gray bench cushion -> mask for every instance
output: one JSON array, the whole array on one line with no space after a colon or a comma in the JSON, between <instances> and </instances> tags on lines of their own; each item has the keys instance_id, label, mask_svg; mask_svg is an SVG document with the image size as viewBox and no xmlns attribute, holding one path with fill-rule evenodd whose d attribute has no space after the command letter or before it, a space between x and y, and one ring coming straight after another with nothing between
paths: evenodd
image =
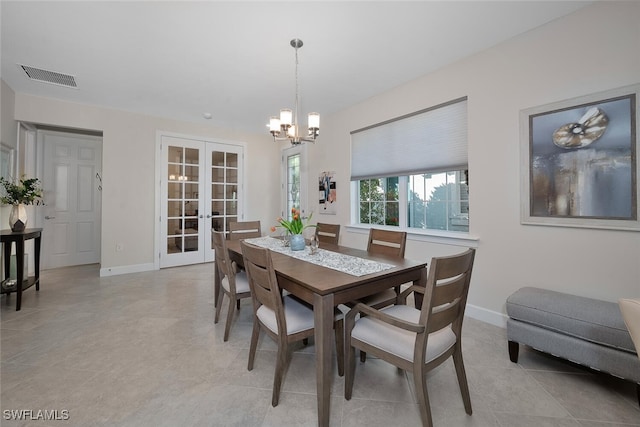
<instances>
[{"instance_id":1,"label":"gray bench cushion","mask_svg":"<svg viewBox=\"0 0 640 427\"><path fill-rule=\"evenodd\" d=\"M506 309L510 318L579 338L584 340L633 353L636 351L617 304L533 287L524 287L512 294L507 300Z\"/></svg>"}]
</instances>

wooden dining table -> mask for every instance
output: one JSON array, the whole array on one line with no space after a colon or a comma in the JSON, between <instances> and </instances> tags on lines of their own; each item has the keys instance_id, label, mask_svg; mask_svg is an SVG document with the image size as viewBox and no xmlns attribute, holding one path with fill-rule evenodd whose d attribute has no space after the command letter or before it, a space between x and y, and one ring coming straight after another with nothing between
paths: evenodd
<instances>
[{"instance_id":1,"label":"wooden dining table","mask_svg":"<svg viewBox=\"0 0 640 427\"><path fill-rule=\"evenodd\" d=\"M390 269L362 276L356 276L301 260L275 251L271 251L273 264L280 287L308 303L313 305L315 330L317 398L319 426L328 426L330 417L330 395L332 376L332 358L334 309L337 305L347 303L408 282L424 286L427 276L426 261L417 261L370 254L366 251L336 245L322 244L323 249L392 265ZM226 241L231 260L242 266L242 258L240 241ZM217 305L220 278L216 266L215 277L215 304Z\"/></svg>"}]
</instances>

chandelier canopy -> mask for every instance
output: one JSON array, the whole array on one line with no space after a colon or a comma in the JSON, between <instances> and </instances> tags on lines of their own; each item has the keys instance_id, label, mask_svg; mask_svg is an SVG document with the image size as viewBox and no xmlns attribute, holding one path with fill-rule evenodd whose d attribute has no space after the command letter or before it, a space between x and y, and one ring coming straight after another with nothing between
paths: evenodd
<instances>
[{"instance_id":1,"label":"chandelier canopy","mask_svg":"<svg viewBox=\"0 0 640 427\"><path fill-rule=\"evenodd\" d=\"M279 117L274 116L270 117L269 127L275 141L280 141L289 140L292 145L298 145L304 142L314 142L319 134L319 127L320 115L316 112L308 113L308 128L306 136L301 136L298 124L299 91L298 84L298 49L304 45L301 39L292 39L290 43L295 50L295 101L294 110L288 109L281 109Z\"/></svg>"}]
</instances>

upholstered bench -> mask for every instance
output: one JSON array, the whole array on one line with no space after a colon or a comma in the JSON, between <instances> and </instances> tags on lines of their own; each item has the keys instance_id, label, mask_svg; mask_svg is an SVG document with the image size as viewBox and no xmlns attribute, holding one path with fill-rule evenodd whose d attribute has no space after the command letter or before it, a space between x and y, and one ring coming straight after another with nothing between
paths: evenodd
<instances>
[{"instance_id":1,"label":"upholstered bench","mask_svg":"<svg viewBox=\"0 0 640 427\"><path fill-rule=\"evenodd\" d=\"M618 304L532 287L524 287L512 294L507 300L506 307L508 316L507 329L509 354L512 362L517 363L518 358L519 344L524 344L539 350L636 383L639 405L640 403L640 361L630 335L623 320Z\"/></svg>"}]
</instances>

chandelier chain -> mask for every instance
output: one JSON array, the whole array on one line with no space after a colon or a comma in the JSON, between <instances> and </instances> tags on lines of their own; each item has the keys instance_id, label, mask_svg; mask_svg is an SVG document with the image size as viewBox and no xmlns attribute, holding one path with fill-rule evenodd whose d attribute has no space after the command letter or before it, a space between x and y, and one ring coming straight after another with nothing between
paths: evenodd
<instances>
[{"instance_id":1,"label":"chandelier chain","mask_svg":"<svg viewBox=\"0 0 640 427\"><path fill-rule=\"evenodd\" d=\"M295 94L294 117L295 132L295 136L298 137L299 128L298 125L298 117L299 97L299 93L298 70L298 51L299 47L297 43L294 47L295 49Z\"/></svg>"}]
</instances>

